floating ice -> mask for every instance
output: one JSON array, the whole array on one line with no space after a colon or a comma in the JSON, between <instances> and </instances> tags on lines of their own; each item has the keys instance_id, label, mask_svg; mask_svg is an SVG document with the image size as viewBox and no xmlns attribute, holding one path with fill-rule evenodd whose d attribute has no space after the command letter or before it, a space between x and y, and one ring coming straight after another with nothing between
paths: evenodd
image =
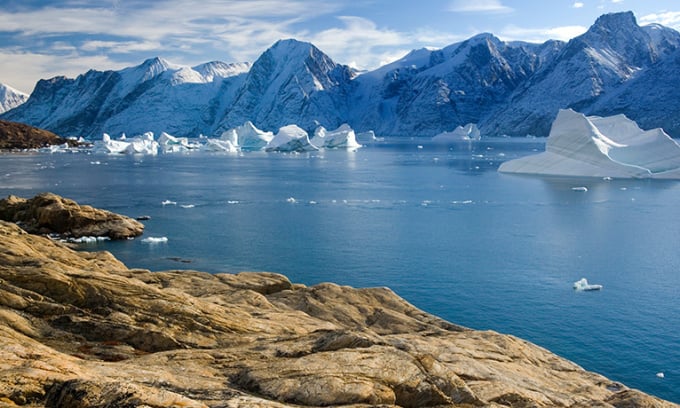
<instances>
[{"instance_id":1,"label":"floating ice","mask_svg":"<svg viewBox=\"0 0 680 408\"><path fill-rule=\"evenodd\" d=\"M479 129L476 124L470 123L464 126L459 126L451 132L443 132L436 135L432 138L432 141L438 143L445 143L461 141L477 141L481 139L481 134Z\"/></svg>"},{"instance_id":2,"label":"floating ice","mask_svg":"<svg viewBox=\"0 0 680 408\"><path fill-rule=\"evenodd\" d=\"M162 152L165 153L172 153L185 152L198 149L202 146L197 143L190 143L187 137L176 137L169 134L163 131L158 139L158 143Z\"/></svg>"},{"instance_id":3,"label":"floating ice","mask_svg":"<svg viewBox=\"0 0 680 408\"><path fill-rule=\"evenodd\" d=\"M586 116L569 109L560 111L552 125L545 152L504 162L499 168L499 172L583 177L652 178L680 179L680 146L660 128L644 131L633 121L622 115L608 117Z\"/></svg>"},{"instance_id":4,"label":"floating ice","mask_svg":"<svg viewBox=\"0 0 680 408\"><path fill-rule=\"evenodd\" d=\"M603 286L598 284L589 284L586 278L582 278L574 283L573 288L578 291L591 291L600 290L604 287Z\"/></svg>"},{"instance_id":5,"label":"floating ice","mask_svg":"<svg viewBox=\"0 0 680 408\"><path fill-rule=\"evenodd\" d=\"M102 241L106 241L110 240L110 238L105 236L81 236L83 237L74 238L70 238L66 241L73 243L94 243Z\"/></svg>"},{"instance_id":6,"label":"floating ice","mask_svg":"<svg viewBox=\"0 0 680 408\"><path fill-rule=\"evenodd\" d=\"M585 192L589 191L588 190L588 188L584 186L578 186L574 187L571 187L572 191Z\"/></svg>"},{"instance_id":7,"label":"floating ice","mask_svg":"<svg viewBox=\"0 0 680 408\"><path fill-rule=\"evenodd\" d=\"M376 137L376 136L373 130L371 130L364 132L356 133L356 139L358 143L363 144L377 142L382 141L385 139L382 137Z\"/></svg>"},{"instance_id":8,"label":"floating ice","mask_svg":"<svg viewBox=\"0 0 680 408\"><path fill-rule=\"evenodd\" d=\"M169 205L177 205L177 202L169 200L165 200L160 203L164 206Z\"/></svg>"},{"instance_id":9,"label":"floating ice","mask_svg":"<svg viewBox=\"0 0 680 408\"><path fill-rule=\"evenodd\" d=\"M103 134L102 139L94 142L93 151L95 153L114 154L137 154L154 155L158 154L159 144L154 140L152 132L147 132L142 135L129 139L121 135L122 140L112 140L110 136L106 133Z\"/></svg>"},{"instance_id":10,"label":"floating ice","mask_svg":"<svg viewBox=\"0 0 680 408\"><path fill-rule=\"evenodd\" d=\"M286 202L291 203L296 203L297 201L294 197L290 197L286 199Z\"/></svg>"},{"instance_id":11,"label":"floating ice","mask_svg":"<svg viewBox=\"0 0 680 408\"><path fill-rule=\"evenodd\" d=\"M235 146L233 144L231 141L218 139L205 139L205 144L201 148L202 151L215 152L224 152L233 153L238 152L239 149Z\"/></svg>"},{"instance_id":12,"label":"floating ice","mask_svg":"<svg viewBox=\"0 0 680 408\"><path fill-rule=\"evenodd\" d=\"M658 372L656 375L656 377L664 379L662 378L665 378L665 374L662 372Z\"/></svg>"},{"instance_id":13,"label":"floating ice","mask_svg":"<svg viewBox=\"0 0 680 408\"><path fill-rule=\"evenodd\" d=\"M141 242L151 244L166 243L168 242L168 238L166 237L148 237L141 240L143 241Z\"/></svg>"},{"instance_id":14,"label":"floating ice","mask_svg":"<svg viewBox=\"0 0 680 408\"><path fill-rule=\"evenodd\" d=\"M261 150L265 148L274 137L273 133L263 131L255 127L252 122L248 121L238 127L230 129L222 133L220 139L227 141L240 150L247 151Z\"/></svg>"},{"instance_id":15,"label":"floating ice","mask_svg":"<svg viewBox=\"0 0 680 408\"><path fill-rule=\"evenodd\" d=\"M304 130L296 125L289 125L280 128L279 131L269 143L265 149L267 151L290 152L301 152L318 150L318 148L311 144L308 133Z\"/></svg>"},{"instance_id":16,"label":"floating ice","mask_svg":"<svg viewBox=\"0 0 680 408\"><path fill-rule=\"evenodd\" d=\"M323 126L319 126L315 131L314 136L311 140L310 143L318 148L337 148L356 149L362 146L357 142L354 130L347 124L344 124L332 131L326 130Z\"/></svg>"},{"instance_id":17,"label":"floating ice","mask_svg":"<svg viewBox=\"0 0 680 408\"><path fill-rule=\"evenodd\" d=\"M183 204L185 205L180 205L181 208L188 209L193 208L196 206L193 204Z\"/></svg>"}]
</instances>

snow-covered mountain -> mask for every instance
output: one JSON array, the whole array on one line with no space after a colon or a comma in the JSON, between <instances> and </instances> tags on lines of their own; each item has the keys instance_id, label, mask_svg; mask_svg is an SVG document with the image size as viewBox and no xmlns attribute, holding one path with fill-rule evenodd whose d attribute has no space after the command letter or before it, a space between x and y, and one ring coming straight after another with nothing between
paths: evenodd
<instances>
[{"instance_id":1,"label":"snow-covered mountain","mask_svg":"<svg viewBox=\"0 0 680 408\"><path fill-rule=\"evenodd\" d=\"M554 58L513 93L507 102L492 110L481 124L482 133L500 132L511 135L547 135L559 109L568 108L590 115L606 116L622 112L642 125L661 126L645 121L642 113L629 108L637 105L637 97L652 92L660 96L666 86L677 81L677 77L657 78L658 82L650 88L639 87L635 80L671 56L680 45L680 33L671 29L655 25L640 28L631 12L602 15L587 32L569 41ZM654 108L671 115L666 109L671 105L676 105L673 112L680 113L679 104L672 98L655 98ZM627 100L619 100L616 108L612 103L612 98L623 89L628 89ZM665 130L680 137L680 127ZM677 60L667 63L680 67Z\"/></svg>"},{"instance_id":2,"label":"snow-covered mountain","mask_svg":"<svg viewBox=\"0 0 680 408\"><path fill-rule=\"evenodd\" d=\"M658 25L639 27L632 12L602 15L586 33L567 42L550 41L540 44L501 41L491 34L482 34L438 50L426 49L414 50L403 58L373 71L360 74L348 67L338 64L312 44L290 39L278 41L252 64L229 64L213 62L193 67L178 66L156 57L138 66L118 71L90 71L74 79L60 77L39 81L27 102L0 117L45 128L65 136L99 137L104 132L115 135L165 131L178 136L219 135L224 131L250 121L260 129L275 132L282 126L297 124L310 133L319 125L334 129L345 122L358 132L373 130L379 135L398 136L432 136L469 123L477 123L483 135L548 135L550 125L560 109L570 108L588 115L608 116L622 112L645 128L662 127L672 136L680 137L680 105L677 96L680 86L680 32Z\"/></svg>"},{"instance_id":3,"label":"snow-covered mountain","mask_svg":"<svg viewBox=\"0 0 680 408\"><path fill-rule=\"evenodd\" d=\"M149 131L159 134L163 131L182 136L196 136L202 133L209 133L221 104L221 100L234 92L249 69L251 64L227 64L220 62L207 63L192 68L172 64L160 58L145 60L141 65L117 71L99 71L91 70L73 79L59 77L39 81L27 102L21 106L3 115L3 119L16 121L51 130L60 135L71 136L100 137L105 132L116 135L121 133L140 134Z\"/></svg>"},{"instance_id":4,"label":"snow-covered mountain","mask_svg":"<svg viewBox=\"0 0 680 408\"><path fill-rule=\"evenodd\" d=\"M350 82L355 75L354 71L346 66L337 64L329 57L312 44L289 39L278 41L255 61L237 92L233 101L225 111L217 126L217 131L224 130L240 125L250 120L260 128L276 131L280 127L295 123L307 129L312 129L320 124L332 128L338 127L347 116L348 90Z\"/></svg>"},{"instance_id":5,"label":"snow-covered mountain","mask_svg":"<svg viewBox=\"0 0 680 408\"><path fill-rule=\"evenodd\" d=\"M0 114L10 110L24 103L30 96L9 86L4 84L0 83Z\"/></svg>"}]
</instances>

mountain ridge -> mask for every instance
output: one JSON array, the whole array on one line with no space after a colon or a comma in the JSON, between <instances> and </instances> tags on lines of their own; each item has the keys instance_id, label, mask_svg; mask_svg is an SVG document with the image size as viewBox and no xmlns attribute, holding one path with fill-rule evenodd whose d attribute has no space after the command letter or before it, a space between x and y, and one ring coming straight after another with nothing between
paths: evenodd
<instances>
[{"instance_id":1,"label":"mountain ridge","mask_svg":"<svg viewBox=\"0 0 680 408\"><path fill-rule=\"evenodd\" d=\"M477 123L483 135L546 136L559 109L573 109L589 115L625 114L645 127L663 127L671 136L680 137L680 122L668 118L680 116L680 104L665 87L672 88L680 68L680 32L660 25L639 26L632 11L601 15L587 32L566 42L551 40L538 44L517 41L505 42L490 33L483 33L439 49L424 48L412 51L399 60L362 74L349 67L335 62L313 44L292 39L278 40L253 63L230 64L214 61L192 67L178 66L155 56L136 66L117 71L90 71L73 79L59 77L39 81L29 99L23 104L3 114L0 118L38 126L63 135L96 138L105 132L111 134L167 131L178 136L219 135L224 131L251 121L259 128L272 131L294 123L311 132L319 125L332 129L346 123L359 132L371 130L386 136L431 136L470 123Z\"/></svg>"}]
</instances>

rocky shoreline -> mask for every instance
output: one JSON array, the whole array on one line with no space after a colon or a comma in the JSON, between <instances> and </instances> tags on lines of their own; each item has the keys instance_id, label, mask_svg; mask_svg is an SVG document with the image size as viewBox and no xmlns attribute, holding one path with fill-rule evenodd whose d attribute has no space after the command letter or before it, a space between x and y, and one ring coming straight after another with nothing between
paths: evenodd
<instances>
[{"instance_id":1,"label":"rocky shoreline","mask_svg":"<svg viewBox=\"0 0 680 408\"><path fill-rule=\"evenodd\" d=\"M610 380L516 337L457 326L417 309L386 288L357 289L328 283L309 287L291 283L286 277L272 273L211 274L194 271L155 272L128 268L107 252L79 252L48 238L27 233L14 223L0 221L0 407L161 407L422 406L497 407L678 407Z\"/></svg>"}]
</instances>

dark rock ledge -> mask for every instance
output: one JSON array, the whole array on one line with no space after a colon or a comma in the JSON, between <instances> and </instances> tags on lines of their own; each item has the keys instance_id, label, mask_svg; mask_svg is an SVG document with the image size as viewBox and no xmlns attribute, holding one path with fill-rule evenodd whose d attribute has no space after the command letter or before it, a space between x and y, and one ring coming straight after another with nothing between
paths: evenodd
<instances>
[{"instance_id":1,"label":"dark rock ledge","mask_svg":"<svg viewBox=\"0 0 680 408\"><path fill-rule=\"evenodd\" d=\"M60 236L76 238L85 236L100 237L107 237L113 239L123 239L136 237L143 233L144 225L132 218L84 205L78 205L75 201L50 193L42 193L30 199L21 198L12 195L0 201L0 220L14 222L18 224L29 233L46 235L51 234L56 234Z\"/></svg>"},{"instance_id":2,"label":"dark rock ledge","mask_svg":"<svg viewBox=\"0 0 680 408\"><path fill-rule=\"evenodd\" d=\"M0 407L265 407L312 406L601 407L678 407L674 405L611 381L518 338L489 331L475 331L451 324L415 308L386 288L356 289L327 283L309 287L292 283L284 276L271 273L210 274L193 271L153 272L128 268L107 252L78 252L45 237L28 234L13 223L0 221Z\"/></svg>"}]
</instances>

